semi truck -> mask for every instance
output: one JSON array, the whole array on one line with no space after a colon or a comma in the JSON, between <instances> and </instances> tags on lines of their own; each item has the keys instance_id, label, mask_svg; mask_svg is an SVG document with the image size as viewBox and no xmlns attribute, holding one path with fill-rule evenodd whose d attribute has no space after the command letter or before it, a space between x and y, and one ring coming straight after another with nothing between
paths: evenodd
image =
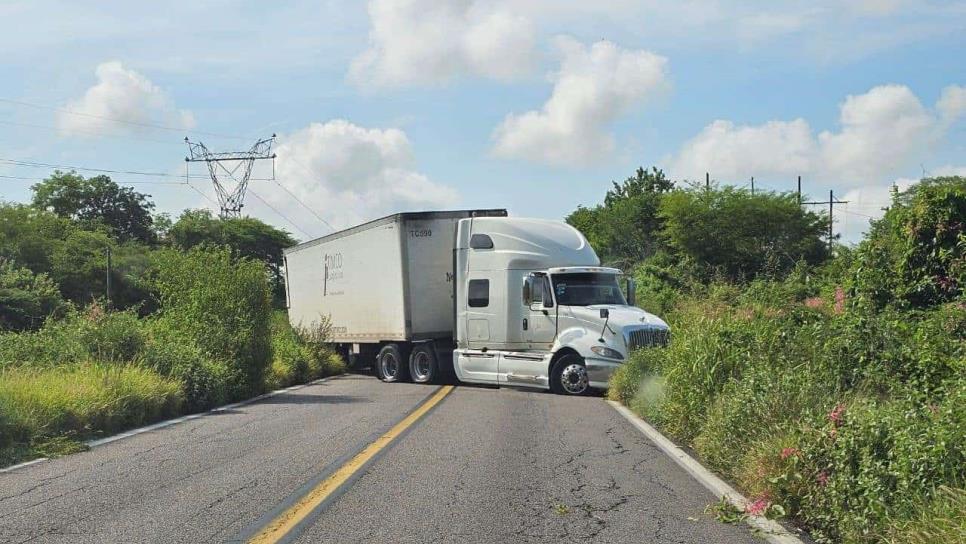
<instances>
[{"instance_id":1,"label":"semi truck","mask_svg":"<svg viewBox=\"0 0 966 544\"><path fill-rule=\"evenodd\" d=\"M670 336L668 325L658 317L634 306L634 283L629 278L621 289L621 270L604 266L583 234L563 221L509 217L504 209L397 213L291 247L283 251L286 301L290 323L297 328L327 323L330 339L347 358L351 367L372 367L381 381L430 383L452 374L462 382L543 388L565 395L582 395L607 386L609 377L635 349L666 345Z\"/></svg>"}]
</instances>

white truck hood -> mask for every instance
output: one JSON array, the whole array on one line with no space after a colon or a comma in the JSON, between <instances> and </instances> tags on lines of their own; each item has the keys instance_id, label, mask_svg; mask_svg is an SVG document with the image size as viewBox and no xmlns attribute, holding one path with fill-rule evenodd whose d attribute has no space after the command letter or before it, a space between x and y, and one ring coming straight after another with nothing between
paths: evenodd
<instances>
[{"instance_id":1,"label":"white truck hood","mask_svg":"<svg viewBox=\"0 0 966 544\"><path fill-rule=\"evenodd\" d=\"M668 327L664 321L655 315L636 307L619 305L592 305L588 306L571 306L567 307L575 318L585 322L590 326L602 327L604 321L600 316L600 309L607 309L609 313L608 325L614 329L635 326L648 326L664 328Z\"/></svg>"}]
</instances>

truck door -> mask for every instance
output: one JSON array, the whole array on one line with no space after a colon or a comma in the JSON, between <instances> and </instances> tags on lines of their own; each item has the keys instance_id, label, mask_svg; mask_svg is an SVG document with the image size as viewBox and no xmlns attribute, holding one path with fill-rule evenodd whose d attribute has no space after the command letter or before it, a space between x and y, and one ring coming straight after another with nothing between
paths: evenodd
<instances>
[{"instance_id":1,"label":"truck door","mask_svg":"<svg viewBox=\"0 0 966 544\"><path fill-rule=\"evenodd\" d=\"M499 366L499 352L490 351L489 345L504 341L505 331L499 331L499 325L506 322L505 318L501 321L497 315L502 297L491 297L491 287L500 285L496 277L488 272L472 272L466 280L463 290L466 298L459 301L465 305L460 313L467 349L457 350L454 361L458 377L465 381L488 383L496 383Z\"/></svg>"},{"instance_id":2,"label":"truck door","mask_svg":"<svg viewBox=\"0 0 966 544\"><path fill-rule=\"evenodd\" d=\"M529 349L544 351L551 349L556 333L555 309L550 287L550 281L548 275L535 273L528 276L524 288L524 303L526 307L524 311L524 330L523 337L529 345Z\"/></svg>"}]
</instances>

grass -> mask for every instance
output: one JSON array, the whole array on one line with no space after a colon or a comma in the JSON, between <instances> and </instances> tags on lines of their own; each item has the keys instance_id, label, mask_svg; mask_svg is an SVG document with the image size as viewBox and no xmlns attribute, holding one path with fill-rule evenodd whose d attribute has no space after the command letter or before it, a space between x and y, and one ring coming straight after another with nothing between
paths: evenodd
<instances>
[{"instance_id":1,"label":"grass","mask_svg":"<svg viewBox=\"0 0 966 544\"><path fill-rule=\"evenodd\" d=\"M140 318L130 312L106 312L94 305L82 312L72 311L63 319L49 321L42 329L34 332L0 334L0 466L36 457L51 457L84 450L83 441L178 415L207 409L261 392L344 372L345 364L326 342L326 330L293 330L283 312L274 312L265 341L272 362L256 388L250 384L251 371L243 368L252 362L219 358L185 331L181 319L165 315ZM242 338L238 346L262 343ZM250 335L258 330L246 329Z\"/></svg>"},{"instance_id":2,"label":"grass","mask_svg":"<svg viewBox=\"0 0 966 544\"><path fill-rule=\"evenodd\" d=\"M270 326L273 358L265 377L266 388L271 390L285 387L298 383L303 383L327 376L344 373L346 369L345 362L324 341L327 334L323 326L312 330L298 330L291 326L284 311L277 311L273 314Z\"/></svg>"},{"instance_id":3,"label":"grass","mask_svg":"<svg viewBox=\"0 0 966 544\"><path fill-rule=\"evenodd\" d=\"M941 486L937 492L933 500L923 505L914 517L896 523L890 528L882 540L887 544L944 544L956 542L966 542L966 489Z\"/></svg>"},{"instance_id":4,"label":"grass","mask_svg":"<svg viewBox=\"0 0 966 544\"><path fill-rule=\"evenodd\" d=\"M183 403L181 384L176 380L163 377L151 370L135 365L81 364L52 369L8 368L0 372L0 463L9 464L29 457L57 455L77 450L78 441L116 432L179 414Z\"/></svg>"}]
</instances>

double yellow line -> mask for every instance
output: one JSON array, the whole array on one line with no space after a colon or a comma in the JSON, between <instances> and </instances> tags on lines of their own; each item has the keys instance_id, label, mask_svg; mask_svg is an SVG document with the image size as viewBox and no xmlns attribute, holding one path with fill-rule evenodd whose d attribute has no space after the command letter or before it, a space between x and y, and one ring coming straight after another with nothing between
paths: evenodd
<instances>
[{"instance_id":1,"label":"double yellow line","mask_svg":"<svg viewBox=\"0 0 966 544\"><path fill-rule=\"evenodd\" d=\"M345 483L369 461L440 402L453 390L454 386L448 385L442 387L428 399L401 421L366 447L326 479L321 482L265 526L247 542L254 544L266 544L279 542Z\"/></svg>"}]
</instances>

